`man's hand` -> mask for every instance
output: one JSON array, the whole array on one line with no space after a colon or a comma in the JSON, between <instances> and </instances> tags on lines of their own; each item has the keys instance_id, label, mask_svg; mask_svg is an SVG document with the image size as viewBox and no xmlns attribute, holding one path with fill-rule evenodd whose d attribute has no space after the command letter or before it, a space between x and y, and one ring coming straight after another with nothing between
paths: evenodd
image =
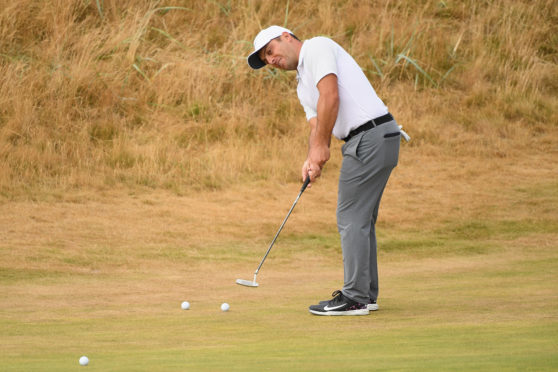
<instances>
[{"instance_id":1,"label":"man's hand","mask_svg":"<svg viewBox=\"0 0 558 372\"><path fill-rule=\"evenodd\" d=\"M321 176L321 167L316 163L311 162L308 158L304 163L302 167L302 177L303 183L309 175L311 183L307 186L311 188L312 182L313 182L319 177ZM328 157L329 155L329 148L327 148Z\"/></svg>"},{"instance_id":2,"label":"man's hand","mask_svg":"<svg viewBox=\"0 0 558 372\"><path fill-rule=\"evenodd\" d=\"M323 167L330 157L330 150L327 145L315 144L309 151L307 160L308 166L310 173L311 182L314 182L321 175L321 171Z\"/></svg>"},{"instance_id":3,"label":"man's hand","mask_svg":"<svg viewBox=\"0 0 558 372\"><path fill-rule=\"evenodd\" d=\"M308 157L310 165L316 164L321 170L330 157L330 149L328 145L320 144L316 144L309 150Z\"/></svg>"}]
</instances>

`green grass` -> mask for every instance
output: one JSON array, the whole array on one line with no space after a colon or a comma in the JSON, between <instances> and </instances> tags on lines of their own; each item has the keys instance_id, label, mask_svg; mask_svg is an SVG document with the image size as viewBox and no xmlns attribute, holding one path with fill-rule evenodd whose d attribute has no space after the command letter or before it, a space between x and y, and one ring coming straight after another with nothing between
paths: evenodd
<instances>
[{"instance_id":1,"label":"green grass","mask_svg":"<svg viewBox=\"0 0 558 372\"><path fill-rule=\"evenodd\" d=\"M556 182L540 182L497 191L503 196L500 208L480 208L465 216L442 215L435 220L427 216L411 228L381 220L378 225L380 276L380 311L364 317L331 318L311 316L306 308L341 286L343 276L338 234L326 219L308 223L305 219L323 199L309 192L277 242L258 278L261 287L254 289L234 285L235 278L250 279L278 226L274 219L229 219L219 215L242 203L248 216L251 208L261 209L260 201L242 199L237 195L213 195L208 214L200 214L199 220L182 211L180 199L135 198L111 208L106 204L53 203L39 208L37 204L20 204L20 216L13 216L5 241L0 241L0 313L1 371L57 371L80 370L79 357L86 354L91 360L87 370L110 371L307 371L326 370L447 371L558 370L558 232ZM225 314L218 308L223 301L231 304L231 310ZM192 307L187 311L180 310L180 303L187 299ZM134 216L129 222L118 214Z\"/></svg>"},{"instance_id":2,"label":"green grass","mask_svg":"<svg viewBox=\"0 0 558 372\"><path fill-rule=\"evenodd\" d=\"M558 368L556 348L557 322L540 321L514 322L496 321L488 324L432 322L426 325L401 325L390 310L381 311L371 317L342 319L317 318L286 306L265 313L254 311L254 304L249 303L243 306L239 305L228 313L218 313L217 309L193 309L186 314L177 309L171 315L168 308L159 316L142 316L78 320L70 316L64 320L41 323L3 324L4 336L12 341L0 364L4 371L59 371L77 369L77 358L86 353L91 360L90 369L102 371L198 370L203 371L236 370L329 370L333 367L349 369L380 370L550 370ZM20 337L26 337L26 351L11 352ZM390 301L384 304L389 309ZM292 305L303 305L297 301Z\"/></svg>"},{"instance_id":3,"label":"green grass","mask_svg":"<svg viewBox=\"0 0 558 372\"><path fill-rule=\"evenodd\" d=\"M235 274L256 262L253 252L266 249L257 242L235 243L229 251L217 244L198 251L196 259L170 254L178 247L168 247L146 257L144 247L128 259L169 265L164 271L141 266L119 273L67 273L52 271L3 269L1 273L3 291L0 324L4 346L0 366L3 371L63 371L77 369L79 356L87 355L91 361L88 370L111 371L160 371L329 370L333 369L362 370L464 371L475 370L558 370L558 300L555 289L558 261L556 246L540 247L534 239L525 250L515 239L535 234L548 240L555 237L554 221L492 221L455 223L425 231L413 242L411 233L385 227L379 242L385 246L380 255L382 275L381 310L367 317L328 318L311 316L306 309L311 302L327 295L326 289L339 284L339 252L335 251L337 236L333 234L286 235L259 278L261 288L250 289L234 285ZM318 253L325 255L325 266L310 260L306 264L300 261ZM197 266L201 258L212 261L212 267L204 275ZM191 309L183 312L178 305L185 298L191 299ZM231 311L222 314L218 306L225 301L231 302ZM12 290L16 293L15 305L7 306Z\"/></svg>"}]
</instances>

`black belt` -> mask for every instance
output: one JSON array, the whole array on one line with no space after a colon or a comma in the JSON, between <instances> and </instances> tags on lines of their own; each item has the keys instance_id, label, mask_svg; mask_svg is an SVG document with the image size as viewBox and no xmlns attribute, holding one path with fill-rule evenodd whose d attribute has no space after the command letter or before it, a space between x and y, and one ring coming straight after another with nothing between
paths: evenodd
<instances>
[{"instance_id":1,"label":"black belt","mask_svg":"<svg viewBox=\"0 0 558 372\"><path fill-rule=\"evenodd\" d=\"M347 137L343 138L343 141L347 142L348 141L353 137L360 133L368 130L380 125L391 121L395 119L393 117L389 112L388 114L378 117L367 122L356 128L351 131L350 132Z\"/></svg>"}]
</instances>

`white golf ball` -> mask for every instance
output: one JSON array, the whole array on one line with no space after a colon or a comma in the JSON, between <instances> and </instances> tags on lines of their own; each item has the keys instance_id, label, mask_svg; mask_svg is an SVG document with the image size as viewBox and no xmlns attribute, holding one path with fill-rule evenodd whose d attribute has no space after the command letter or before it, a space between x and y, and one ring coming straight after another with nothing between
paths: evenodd
<instances>
[{"instance_id":1,"label":"white golf ball","mask_svg":"<svg viewBox=\"0 0 558 372\"><path fill-rule=\"evenodd\" d=\"M221 306L221 310L225 312L226 311L228 311L230 307L228 303L223 303Z\"/></svg>"},{"instance_id":2,"label":"white golf ball","mask_svg":"<svg viewBox=\"0 0 558 372\"><path fill-rule=\"evenodd\" d=\"M82 356L79 360L79 364L83 366L87 366L89 362L89 360L87 356Z\"/></svg>"},{"instance_id":3,"label":"white golf ball","mask_svg":"<svg viewBox=\"0 0 558 372\"><path fill-rule=\"evenodd\" d=\"M183 310L187 310L191 307L190 306L189 302L185 301L183 303L182 301L181 307Z\"/></svg>"}]
</instances>

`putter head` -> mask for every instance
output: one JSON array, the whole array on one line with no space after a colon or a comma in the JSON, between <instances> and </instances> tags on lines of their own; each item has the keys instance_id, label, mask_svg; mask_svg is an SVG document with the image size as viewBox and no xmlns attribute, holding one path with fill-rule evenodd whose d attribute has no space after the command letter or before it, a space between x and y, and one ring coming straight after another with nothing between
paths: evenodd
<instances>
[{"instance_id":1,"label":"putter head","mask_svg":"<svg viewBox=\"0 0 558 372\"><path fill-rule=\"evenodd\" d=\"M238 279L236 281L237 284L250 287L257 287L259 286L257 282L248 280Z\"/></svg>"}]
</instances>

